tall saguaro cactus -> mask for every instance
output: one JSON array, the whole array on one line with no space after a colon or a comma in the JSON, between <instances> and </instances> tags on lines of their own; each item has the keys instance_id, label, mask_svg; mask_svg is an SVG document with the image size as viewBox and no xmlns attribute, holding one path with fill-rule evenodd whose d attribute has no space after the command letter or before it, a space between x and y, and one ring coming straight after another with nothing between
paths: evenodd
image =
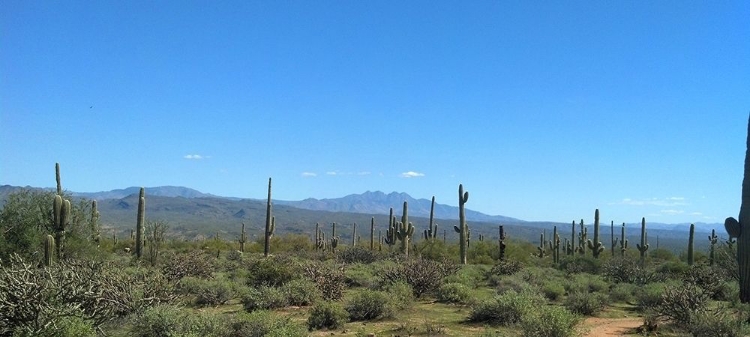
<instances>
[{"instance_id":1,"label":"tall saguaro cactus","mask_svg":"<svg viewBox=\"0 0 750 337\"><path fill-rule=\"evenodd\" d=\"M268 191L266 213L266 219L264 235L264 256L267 257L270 252L270 241L274 233L275 229L275 224L272 213L272 201L271 196L272 184L272 180L269 176L268 187Z\"/></svg>"},{"instance_id":2,"label":"tall saguaro cactus","mask_svg":"<svg viewBox=\"0 0 750 337\"><path fill-rule=\"evenodd\" d=\"M688 251L687 253L688 265L692 266L694 263L694 240L695 226L696 225L692 224L690 225L689 236Z\"/></svg>"},{"instance_id":3,"label":"tall saguaro cactus","mask_svg":"<svg viewBox=\"0 0 750 337\"><path fill-rule=\"evenodd\" d=\"M560 255L560 240L559 236L557 232L557 226L553 226L553 233L552 237L548 242L549 249L552 255L554 264L555 263L559 263Z\"/></svg>"},{"instance_id":4,"label":"tall saguaro cactus","mask_svg":"<svg viewBox=\"0 0 750 337\"><path fill-rule=\"evenodd\" d=\"M599 215L599 211L597 208L595 211L594 232L594 236L593 240L587 240L587 246L592 252L593 257L598 259L599 255L604 249L603 245L599 239L599 232L600 224L599 219L600 219Z\"/></svg>"},{"instance_id":5,"label":"tall saguaro cactus","mask_svg":"<svg viewBox=\"0 0 750 337\"><path fill-rule=\"evenodd\" d=\"M505 242L506 236L503 225L499 225L499 237L498 241L499 245L499 260L503 262L505 255L506 244Z\"/></svg>"},{"instance_id":6,"label":"tall saguaro cactus","mask_svg":"<svg viewBox=\"0 0 750 337\"><path fill-rule=\"evenodd\" d=\"M332 232L330 242L331 251L334 253L335 253L335 248L336 250L339 240L339 239L336 235L336 224L334 221L332 224Z\"/></svg>"},{"instance_id":7,"label":"tall saguaro cactus","mask_svg":"<svg viewBox=\"0 0 750 337\"><path fill-rule=\"evenodd\" d=\"M736 237L737 251L737 259L739 272L740 300L743 304L750 302L750 231L744 226L750 226L750 119L748 125L748 131L746 145L746 151L744 165L744 175L742 185L741 203L739 215L739 220L729 216L725 221L725 228L730 237L729 241Z\"/></svg>"},{"instance_id":8,"label":"tall saguaro cactus","mask_svg":"<svg viewBox=\"0 0 750 337\"><path fill-rule=\"evenodd\" d=\"M135 244L136 256L139 260L142 256L145 237L145 188L141 187L139 195L139 201L137 217Z\"/></svg>"},{"instance_id":9,"label":"tall saguaro cactus","mask_svg":"<svg viewBox=\"0 0 750 337\"><path fill-rule=\"evenodd\" d=\"M625 253L628 247L628 241L625 236L625 224L623 221L621 229L620 246L621 257L625 257Z\"/></svg>"},{"instance_id":10,"label":"tall saguaro cactus","mask_svg":"<svg viewBox=\"0 0 750 337\"><path fill-rule=\"evenodd\" d=\"M55 248L55 241L53 236L51 235L47 235L45 239L44 246L44 265L48 267L52 264L53 256Z\"/></svg>"},{"instance_id":11,"label":"tall saguaro cactus","mask_svg":"<svg viewBox=\"0 0 750 337\"><path fill-rule=\"evenodd\" d=\"M60 167L58 162L55 165L56 176L56 180L57 194L58 195L62 196L63 194L61 183Z\"/></svg>"},{"instance_id":12,"label":"tall saguaro cactus","mask_svg":"<svg viewBox=\"0 0 750 337\"><path fill-rule=\"evenodd\" d=\"M460 184L458 189L459 199L459 226L454 226L454 230L459 234L460 256L460 263L465 265L467 262L468 239L469 234L468 233L469 231L465 216L465 204L468 200L469 195L468 192L464 192L462 184Z\"/></svg>"},{"instance_id":13,"label":"tall saguaro cactus","mask_svg":"<svg viewBox=\"0 0 750 337\"><path fill-rule=\"evenodd\" d=\"M374 235L375 219L374 217L371 218L370 235L370 250L373 251L375 247Z\"/></svg>"},{"instance_id":14,"label":"tall saguaro cactus","mask_svg":"<svg viewBox=\"0 0 750 337\"><path fill-rule=\"evenodd\" d=\"M239 240L239 247L240 252L245 252L245 244L247 241L247 237L245 229L245 225L244 222L242 223L241 234ZM316 231L317 233L317 229L316 227Z\"/></svg>"},{"instance_id":15,"label":"tall saguaro cactus","mask_svg":"<svg viewBox=\"0 0 750 337\"><path fill-rule=\"evenodd\" d=\"M429 241L433 241L437 236L437 234L438 228L436 223L433 228L434 218L434 213L435 197L433 196L431 201L431 205L429 221L429 227L424 232L424 236L425 240Z\"/></svg>"},{"instance_id":16,"label":"tall saguaro cactus","mask_svg":"<svg viewBox=\"0 0 750 337\"><path fill-rule=\"evenodd\" d=\"M580 224L580 228L581 228L578 236L579 238L579 244L577 250L580 255L585 255L586 251L587 243L587 228L585 227L583 219L581 219Z\"/></svg>"},{"instance_id":17,"label":"tall saguaro cactus","mask_svg":"<svg viewBox=\"0 0 750 337\"><path fill-rule=\"evenodd\" d=\"M715 229L712 229L712 232L710 236L708 236L708 239L710 243L709 263L712 267L714 265L715 253L715 245L716 245L718 241L718 237L715 232Z\"/></svg>"},{"instance_id":18,"label":"tall saguaro cactus","mask_svg":"<svg viewBox=\"0 0 750 337\"><path fill-rule=\"evenodd\" d=\"M615 249L618 242L618 238L615 237L614 232L614 223L615 222L611 221L611 256L614 257L615 257Z\"/></svg>"},{"instance_id":19,"label":"tall saguaro cactus","mask_svg":"<svg viewBox=\"0 0 750 337\"><path fill-rule=\"evenodd\" d=\"M543 231L540 235L540 243L538 247L537 246L538 253L537 257L541 258L545 257L547 254L545 248L545 235Z\"/></svg>"},{"instance_id":20,"label":"tall saguaro cactus","mask_svg":"<svg viewBox=\"0 0 750 337\"><path fill-rule=\"evenodd\" d=\"M409 244L414 232L414 227L412 223L408 222L408 203L404 200L403 206L402 221L398 225L396 231L396 235L397 239L401 241L401 250L408 258L409 252Z\"/></svg>"},{"instance_id":21,"label":"tall saguaro cactus","mask_svg":"<svg viewBox=\"0 0 750 337\"><path fill-rule=\"evenodd\" d=\"M357 227L356 222L353 223L352 240L352 247L356 247L357 239L356 233L356 229Z\"/></svg>"},{"instance_id":22,"label":"tall saguaro cactus","mask_svg":"<svg viewBox=\"0 0 750 337\"><path fill-rule=\"evenodd\" d=\"M90 225L92 233L92 241L99 245L101 239L101 235L99 223L100 214L97 209L97 204L96 200L93 200L92 203L91 216L90 221Z\"/></svg>"},{"instance_id":23,"label":"tall saguaro cactus","mask_svg":"<svg viewBox=\"0 0 750 337\"><path fill-rule=\"evenodd\" d=\"M575 245L575 241L576 235L575 231L576 223L574 219L572 222L572 234L571 239L569 243L569 248L565 250L567 251L568 255L574 255L574 254L578 249Z\"/></svg>"},{"instance_id":24,"label":"tall saguaro cactus","mask_svg":"<svg viewBox=\"0 0 750 337\"><path fill-rule=\"evenodd\" d=\"M645 217L642 218L641 227L641 233L640 244L637 244L637 249L639 250L640 254L640 262L641 266L645 266L645 255L649 247L648 242L647 244L646 224Z\"/></svg>"}]
</instances>

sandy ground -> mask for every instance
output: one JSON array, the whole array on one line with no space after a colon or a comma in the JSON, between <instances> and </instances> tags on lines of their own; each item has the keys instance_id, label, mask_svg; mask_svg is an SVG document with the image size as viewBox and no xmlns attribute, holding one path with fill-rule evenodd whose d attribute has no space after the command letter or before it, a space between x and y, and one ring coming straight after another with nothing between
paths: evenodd
<instances>
[{"instance_id":1,"label":"sandy ground","mask_svg":"<svg viewBox=\"0 0 750 337\"><path fill-rule=\"evenodd\" d=\"M584 320L584 336L588 336L597 337L601 336L605 337L610 336L631 336L635 333L635 329L643 324L643 318L638 317L628 318L603 318L591 317Z\"/></svg>"}]
</instances>

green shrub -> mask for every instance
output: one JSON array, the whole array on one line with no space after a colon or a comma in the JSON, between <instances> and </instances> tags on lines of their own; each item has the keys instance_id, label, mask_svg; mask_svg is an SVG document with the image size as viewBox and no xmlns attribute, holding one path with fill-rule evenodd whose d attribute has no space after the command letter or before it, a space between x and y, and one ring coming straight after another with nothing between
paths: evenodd
<instances>
[{"instance_id":1,"label":"green shrub","mask_svg":"<svg viewBox=\"0 0 750 337\"><path fill-rule=\"evenodd\" d=\"M173 253L165 256L165 261L162 266L162 273L169 281L175 281L187 276L192 276L202 278L211 278L216 270L216 266L214 262L214 258L202 253L183 253L177 254Z\"/></svg>"},{"instance_id":2,"label":"green shrub","mask_svg":"<svg viewBox=\"0 0 750 337\"><path fill-rule=\"evenodd\" d=\"M665 283L651 283L636 289L635 294L636 303L640 310L643 311L654 308L662 303L662 295L665 291L666 285Z\"/></svg>"},{"instance_id":3,"label":"green shrub","mask_svg":"<svg viewBox=\"0 0 750 337\"><path fill-rule=\"evenodd\" d=\"M567 256L561 259L558 268L563 271L569 274L577 274L581 273L598 274L600 270L601 266L601 261L592 257L588 255L584 256L577 255L575 256Z\"/></svg>"},{"instance_id":4,"label":"green shrub","mask_svg":"<svg viewBox=\"0 0 750 337\"><path fill-rule=\"evenodd\" d=\"M448 261L440 262L418 258L405 261L385 271L382 275L383 279L383 283L391 283L400 281L404 281L412 287L415 297L419 298L423 295L432 293L438 289L442 283L444 278L457 272L461 268L457 265Z\"/></svg>"},{"instance_id":5,"label":"green shrub","mask_svg":"<svg viewBox=\"0 0 750 337\"><path fill-rule=\"evenodd\" d=\"M345 308L351 321L359 321L370 320L378 318L386 318L391 317L394 313L387 294L383 292L366 289L357 293L347 304Z\"/></svg>"},{"instance_id":6,"label":"green shrub","mask_svg":"<svg viewBox=\"0 0 750 337\"><path fill-rule=\"evenodd\" d=\"M468 321L485 323L493 325L501 325L506 326L520 322L521 318L528 312L537 308L544 303L544 299L537 295L525 292L520 294L513 291L509 291L501 295L496 295L494 298L480 302L472 306L471 311L468 317Z\"/></svg>"},{"instance_id":7,"label":"green shrub","mask_svg":"<svg viewBox=\"0 0 750 337\"><path fill-rule=\"evenodd\" d=\"M355 263L368 264L377 261L379 257L378 251L372 251L360 246L350 247L340 250L338 250L336 256L337 260L343 263L351 264Z\"/></svg>"},{"instance_id":8,"label":"green shrub","mask_svg":"<svg viewBox=\"0 0 750 337\"><path fill-rule=\"evenodd\" d=\"M195 313L191 311L165 305L159 305L148 309L135 317L131 330L132 335L138 337L162 337L185 336L214 336L226 334L226 329L220 318L215 315L207 313Z\"/></svg>"},{"instance_id":9,"label":"green shrub","mask_svg":"<svg viewBox=\"0 0 750 337\"><path fill-rule=\"evenodd\" d=\"M633 294L636 288L636 286L632 284L626 283L618 283L611 287L609 294L609 298L611 302L629 303L633 301Z\"/></svg>"},{"instance_id":10,"label":"green shrub","mask_svg":"<svg viewBox=\"0 0 750 337\"><path fill-rule=\"evenodd\" d=\"M496 290L498 294L502 294L509 291L513 291L517 293L528 291L533 292L538 290L537 286L532 285L525 281L520 279L517 275L503 277L493 282Z\"/></svg>"},{"instance_id":11,"label":"green shrub","mask_svg":"<svg viewBox=\"0 0 750 337\"><path fill-rule=\"evenodd\" d=\"M606 301L606 295L599 293L592 293L576 292L568 295L564 302L564 306L569 310L574 313L590 316L604 308Z\"/></svg>"},{"instance_id":12,"label":"green shrub","mask_svg":"<svg viewBox=\"0 0 750 337\"><path fill-rule=\"evenodd\" d=\"M512 275L522 270L523 265L519 262L515 260L509 259L504 259L506 260L498 261L490 270L488 275Z\"/></svg>"},{"instance_id":13,"label":"green shrub","mask_svg":"<svg viewBox=\"0 0 750 337\"><path fill-rule=\"evenodd\" d=\"M227 336L232 337L282 337L286 336L293 337L302 337L307 336L307 332L304 327L292 321L287 317L279 315L275 315L268 311L264 310L260 310L250 313L239 313L233 319Z\"/></svg>"},{"instance_id":14,"label":"green shrub","mask_svg":"<svg viewBox=\"0 0 750 337\"><path fill-rule=\"evenodd\" d=\"M542 291L546 299L553 301L556 301L562 297L565 293L565 288L562 284L555 282L546 282L542 287Z\"/></svg>"},{"instance_id":15,"label":"green shrub","mask_svg":"<svg viewBox=\"0 0 750 337\"><path fill-rule=\"evenodd\" d=\"M483 265L464 265L454 274L446 276L443 281L445 283L460 283L471 289L475 289L483 286L490 269L489 266Z\"/></svg>"},{"instance_id":16,"label":"green shrub","mask_svg":"<svg viewBox=\"0 0 750 337\"><path fill-rule=\"evenodd\" d=\"M657 274L662 275L664 279L678 279L682 278L686 274L687 274L690 268L688 264L682 262L674 261L670 261L662 264L658 266L655 270Z\"/></svg>"},{"instance_id":17,"label":"green shrub","mask_svg":"<svg viewBox=\"0 0 750 337\"><path fill-rule=\"evenodd\" d=\"M573 276L565 283L566 292L569 294L571 293L582 292L586 293L591 292L602 292L608 289L609 284L605 281L601 277L597 275L592 275L583 273L581 274L577 274Z\"/></svg>"},{"instance_id":18,"label":"green shrub","mask_svg":"<svg viewBox=\"0 0 750 337\"><path fill-rule=\"evenodd\" d=\"M254 287L266 286L269 287L278 287L282 286L296 277L301 274L301 268L297 262L290 257L280 256L275 256L267 258L259 259L250 262L248 267L247 284Z\"/></svg>"},{"instance_id":19,"label":"green shrub","mask_svg":"<svg viewBox=\"0 0 750 337\"><path fill-rule=\"evenodd\" d=\"M281 292L287 295L287 301L289 305L300 306L305 306L310 305L321 299L322 295L317 287L312 281L305 279L296 279L287 283L281 288Z\"/></svg>"},{"instance_id":20,"label":"green shrub","mask_svg":"<svg viewBox=\"0 0 750 337\"><path fill-rule=\"evenodd\" d=\"M706 313L709 310L708 305L711 296L710 292L691 282L686 282L679 284L674 284L666 286L662 297L662 301L653 309L658 315L682 326L689 325L694 316Z\"/></svg>"},{"instance_id":21,"label":"green shrub","mask_svg":"<svg viewBox=\"0 0 750 337\"><path fill-rule=\"evenodd\" d=\"M234 285L232 283L226 280L199 280L195 303L199 306L214 306L224 304L236 296Z\"/></svg>"},{"instance_id":22,"label":"green shrub","mask_svg":"<svg viewBox=\"0 0 750 337\"><path fill-rule=\"evenodd\" d=\"M746 322L739 320L724 312L720 312L715 314L703 312L693 316L687 329L693 336L706 337L741 337L750 335L750 325Z\"/></svg>"},{"instance_id":23,"label":"green shrub","mask_svg":"<svg viewBox=\"0 0 750 337\"><path fill-rule=\"evenodd\" d=\"M579 320L577 316L564 308L555 306L541 306L530 313L522 317L521 324L524 337L571 337L576 336L575 326Z\"/></svg>"},{"instance_id":24,"label":"green shrub","mask_svg":"<svg viewBox=\"0 0 750 337\"><path fill-rule=\"evenodd\" d=\"M313 261L311 261L303 267L305 277L314 282L325 300L337 300L341 299L345 285L345 269L344 265Z\"/></svg>"},{"instance_id":25,"label":"green shrub","mask_svg":"<svg viewBox=\"0 0 750 337\"><path fill-rule=\"evenodd\" d=\"M348 320L348 313L342 306L340 303L328 301L321 301L312 306L309 312L309 316L307 320L307 324L308 330L313 330L326 328L329 329L336 329L342 327Z\"/></svg>"},{"instance_id":26,"label":"green shrub","mask_svg":"<svg viewBox=\"0 0 750 337\"><path fill-rule=\"evenodd\" d=\"M397 282L386 285L383 289L383 292L390 295L389 298L391 303L391 307L396 311L403 310L411 307L414 302L414 297L412 287L408 284L402 281Z\"/></svg>"},{"instance_id":27,"label":"green shrub","mask_svg":"<svg viewBox=\"0 0 750 337\"><path fill-rule=\"evenodd\" d=\"M370 288L374 286L377 282L373 269L370 265L355 263L357 264L352 264L347 267L344 272L346 285L350 287L365 287Z\"/></svg>"},{"instance_id":28,"label":"green shrub","mask_svg":"<svg viewBox=\"0 0 750 337\"><path fill-rule=\"evenodd\" d=\"M262 286L258 288L249 288L245 294L244 293L241 300L244 308L248 313L256 310L265 310L281 308L287 306L287 296L278 288Z\"/></svg>"},{"instance_id":29,"label":"green shrub","mask_svg":"<svg viewBox=\"0 0 750 337\"><path fill-rule=\"evenodd\" d=\"M13 333L12 337L96 337L97 335L95 330L90 323L77 316L70 316L56 319L54 324L50 324L45 326L39 331L32 333L20 330Z\"/></svg>"},{"instance_id":30,"label":"green shrub","mask_svg":"<svg viewBox=\"0 0 750 337\"><path fill-rule=\"evenodd\" d=\"M466 304L470 302L472 298L472 290L465 285L461 283L446 283L441 285L436 294L438 302L445 303L453 303Z\"/></svg>"}]
</instances>

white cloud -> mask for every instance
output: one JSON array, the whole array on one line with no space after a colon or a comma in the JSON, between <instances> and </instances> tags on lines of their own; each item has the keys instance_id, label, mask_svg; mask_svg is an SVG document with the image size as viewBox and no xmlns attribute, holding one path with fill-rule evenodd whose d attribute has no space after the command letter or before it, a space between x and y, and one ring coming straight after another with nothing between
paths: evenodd
<instances>
[{"instance_id":1,"label":"white cloud","mask_svg":"<svg viewBox=\"0 0 750 337\"><path fill-rule=\"evenodd\" d=\"M312 172L303 172L300 174L304 177L316 177L317 175L316 173Z\"/></svg>"},{"instance_id":2,"label":"white cloud","mask_svg":"<svg viewBox=\"0 0 750 337\"><path fill-rule=\"evenodd\" d=\"M424 173L416 172L412 171L408 171L400 174L400 177L404 178L408 178L421 177L425 176Z\"/></svg>"},{"instance_id":3,"label":"white cloud","mask_svg":"<svg viewBox=\"0 0 750 337\"><path fill-rule=\"evenodd\" d=\"M700 212L692 212L691 215L695 216L699 216L704 215Z\"/></svg>"},{"instance_id":4,"label":"white cloud","mask_svg":"<svg viewBox=\"0 0 750 337\"><path fill-rule=\"evenodd\" d=\"M208 158L210 158L211 157L204 156L197 154L188 154L183 157L184 159L195 160L200 160Z\"/></svg>"},{"instance_id":5,"label":"white cloud","mask_svg":"<svg viewBox=\"0 0 750 337\"><path fill-rule=\"evenodd\" d=\"M681 214L685 212L681 210L668 209L666 210L661 210L661 213L666 214L672 215Z\"/></svg>"},{"instance_id":6,"label":"white cloud","mask_svg":"<svg viewBox=\"0 0 750 337\"><path fill-rule=\"evenodd\" d=\"M366 175L370 175L372 173L368 171L361 171L363 172L359 172L356 174L362 176Z\"/></svg>"},{"instance_id":7,"label":"white cloud","mask_svg":"<svg viewBox=\"0 0 750 337\"><path fill-rule=\"evenodd\" d=\"M671 197L667 198L657 198L637 199L625 198L618 202L608 203L611 205L618 205L641 206L653 206L668 207L683 206L688 205L684 197Z\"/></svg>"},{"instance_id":8,"label":"white cloud","mask_svg":"<svg viewBox=\"0 0 750 337\"><path fill-rule=\"evenodd\" d=\"M328 175L334 176L338 174L336 171L329 171L325 173Z\"/></svg>"}]
</instances>

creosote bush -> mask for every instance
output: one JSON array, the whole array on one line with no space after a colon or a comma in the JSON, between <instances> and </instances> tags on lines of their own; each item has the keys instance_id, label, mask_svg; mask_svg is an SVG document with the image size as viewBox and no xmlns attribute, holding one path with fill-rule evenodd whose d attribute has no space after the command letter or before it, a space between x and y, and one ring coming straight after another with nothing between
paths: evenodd
<instances>
[{"instance_id":1,"label":"creosote bush","mask_svg":"<svg viewBox=\"0 0 750 337\"><path fill-rule=\"evenodd\" d=\"M305 279L295 279L281 287L281 292L287 296L287 301L289 305L300 306L305 306L313 304L322 298L322 295L316 284L309 280Z\"/></svg>"},{"instance_id":2,"label":"creosote bush","mask_svg":"<svg viewBox=\"0 0 750 337\"><path fill-rule=\"evenodd\" d=\"M249 313L238 313L232 320L227 337L302 337L307 336L307 331L303 326L293 322L286 316L274 314L265 310L260 310Z\"/></svg>"},{"instance_id":3,"label":"creosote bush","mask_svg":"<svg viewBox=\"0 0 750 337\"><path fill-rule=\"evenodd\" d=\"M317 303L310 309L307 321L307 326L309 331L326 328L330 330L342 327L349 319L347 311L344 308L340 303L329 301L321 301Z\"/></svg>"},{"instance_id":4,"label":"creosote bush","mask_svg":"<svg viewBox=\"0 0 750 337\"><path fill-rule=\"evenodd\" d=\"M414 259L410 259L386 270L382 275L383 283L391 283L403 281L412 286L414 296L418 298L425 294L429 294L433 293L439 288L442 283L444 278L457 272L461 267L457 265L446 261L440 262L418 258Z\"/></svg>"},{"instance_id":5,"label":"creosote bush","mask_svg":"<svg viewBox=\"0 0 750 337\"><path fill-rule=\"evenodd\" d=\"M579 317L564 308L556 306L541 306L521 318L521 325L524 337L571 337L576 336L575 327L579 320Z\"/></svg>"},{"instance_id":6,"label":"creosote bush","mask_svg":"<svg viewBox=\"0 0 750 337\"><path fill-rule=\"evenodd\" d=\"M250 288L243 294L241 299L244 309L248 312L252 312L256 310L266 310L282 308L288 305L288 296L278 288L265 286L262 286L257 288Z\"/></svg>"},{"instance_id":7,"label":"creosote bush","mask_svg":"<svg viewBox=\"0 0 750 337\"><path fill-rule=\"evenodd\" d=\"M535 310L544 303L544 299L536 294L527 292L517 293L514 291L508 291L501 295L497 295L491 299L479 302L473 305L470 313L468 317L468 321L485 323L493 325L499 325L506 326L519 323L524 315L533 310Z\"/></svg>"},{"instance_id":8,"label":"creosote bush","mask_svg":"<svg viewBox=\"0 0 750 337\"><path fill-rule=\"evenodd\" d=\"M189 276L204 278L211 278L216 269L216 267L213 259L207 255L202 253L193 253L173 253L166 257L164 264L162 266L162 272L167 279L171 281L177 281L184 277Z\"/></svg>"},{"instance_id":9,"label":"creosote bush","mask_svg":"<svg viewBox=\"0 0 750 337\"><path fill-rule=\"evenodd\" d=\"M447 303L468 304L472 299L472 290L465 285L461 283L446 283L441 285L436 293L437 301L443 303Z\"/></svg>"},{"instance_id":10,"label":"creosote bush","mask_svg":"<svg viewBox=\"0 0 750 337\"><path fill-rule=\"evenodd\" d=\"M162 337L185 336L221 336L226 334L227 328L224 321L217 315L204 312L198 313L188 310L166 305L160 305L148 309L141 313L134 319L131 331L132 335L138 337Z\"/></svg>"},{"instance_id":11,"label":"creosote bush","mask_svg":"<svg viewBox=\"0 0 750 337\"><path fill-rule=\"evenodd\" d=\"M320 291L324 300L339 300L343 295L343 291L346 285L345 266L338 264L331 264L326 262L312 261L303 267L304 275L310 280L315 283L317 287Z\"/></svg>"},{"instance_id":12,"label":"creosote bush","mask_svg":"<svg viewBox=\"0 0 750 337\"><path fill-rule=\"evenodd\" d=\"M254 287L264 286L277 287L282 286L301 274L302 268L296 260L286 256L274 256L267 258L255 259L248 262L248 267L247 284Z\"/></svg>"},{"instance_id":13,"label":"creosote bush","mask_svg":"<svg viewBox=\"0 0 750 337\"><path fill-rule=\"evenodd\" d=\"M380 258L380 254L376 251L372 251L363 247L356 246L354 247L350 247L337 251L336 257L339 262L350 264L355 263L368 264L372 263L376 261Z\"/></svg>"},{"instance_id":14,"label":"creosote bush","mask_svg":"<svg viewBox=\"0 0 750 337\"><path fill-rule=\"evenodd\" d=\"M362 321L380 318L388 318L393 316L394 311L388 294L380 291L366 289L355 294L353 298L349 300L345 308L349 315L349 319L352 321Z\"/></svg>"},{"instance_id":15,"label":"creosote bush","mask_svg":"<svg viewBox=\"0 0 750 337\"><path fill-rule=\"evenodd\" d=\"M568 295L564 302L564 307L574 313L591 316L600 311L604 308L607 298L607 296L601 293L595 293L575 292Z\"/></svg>"}]
</instances>

